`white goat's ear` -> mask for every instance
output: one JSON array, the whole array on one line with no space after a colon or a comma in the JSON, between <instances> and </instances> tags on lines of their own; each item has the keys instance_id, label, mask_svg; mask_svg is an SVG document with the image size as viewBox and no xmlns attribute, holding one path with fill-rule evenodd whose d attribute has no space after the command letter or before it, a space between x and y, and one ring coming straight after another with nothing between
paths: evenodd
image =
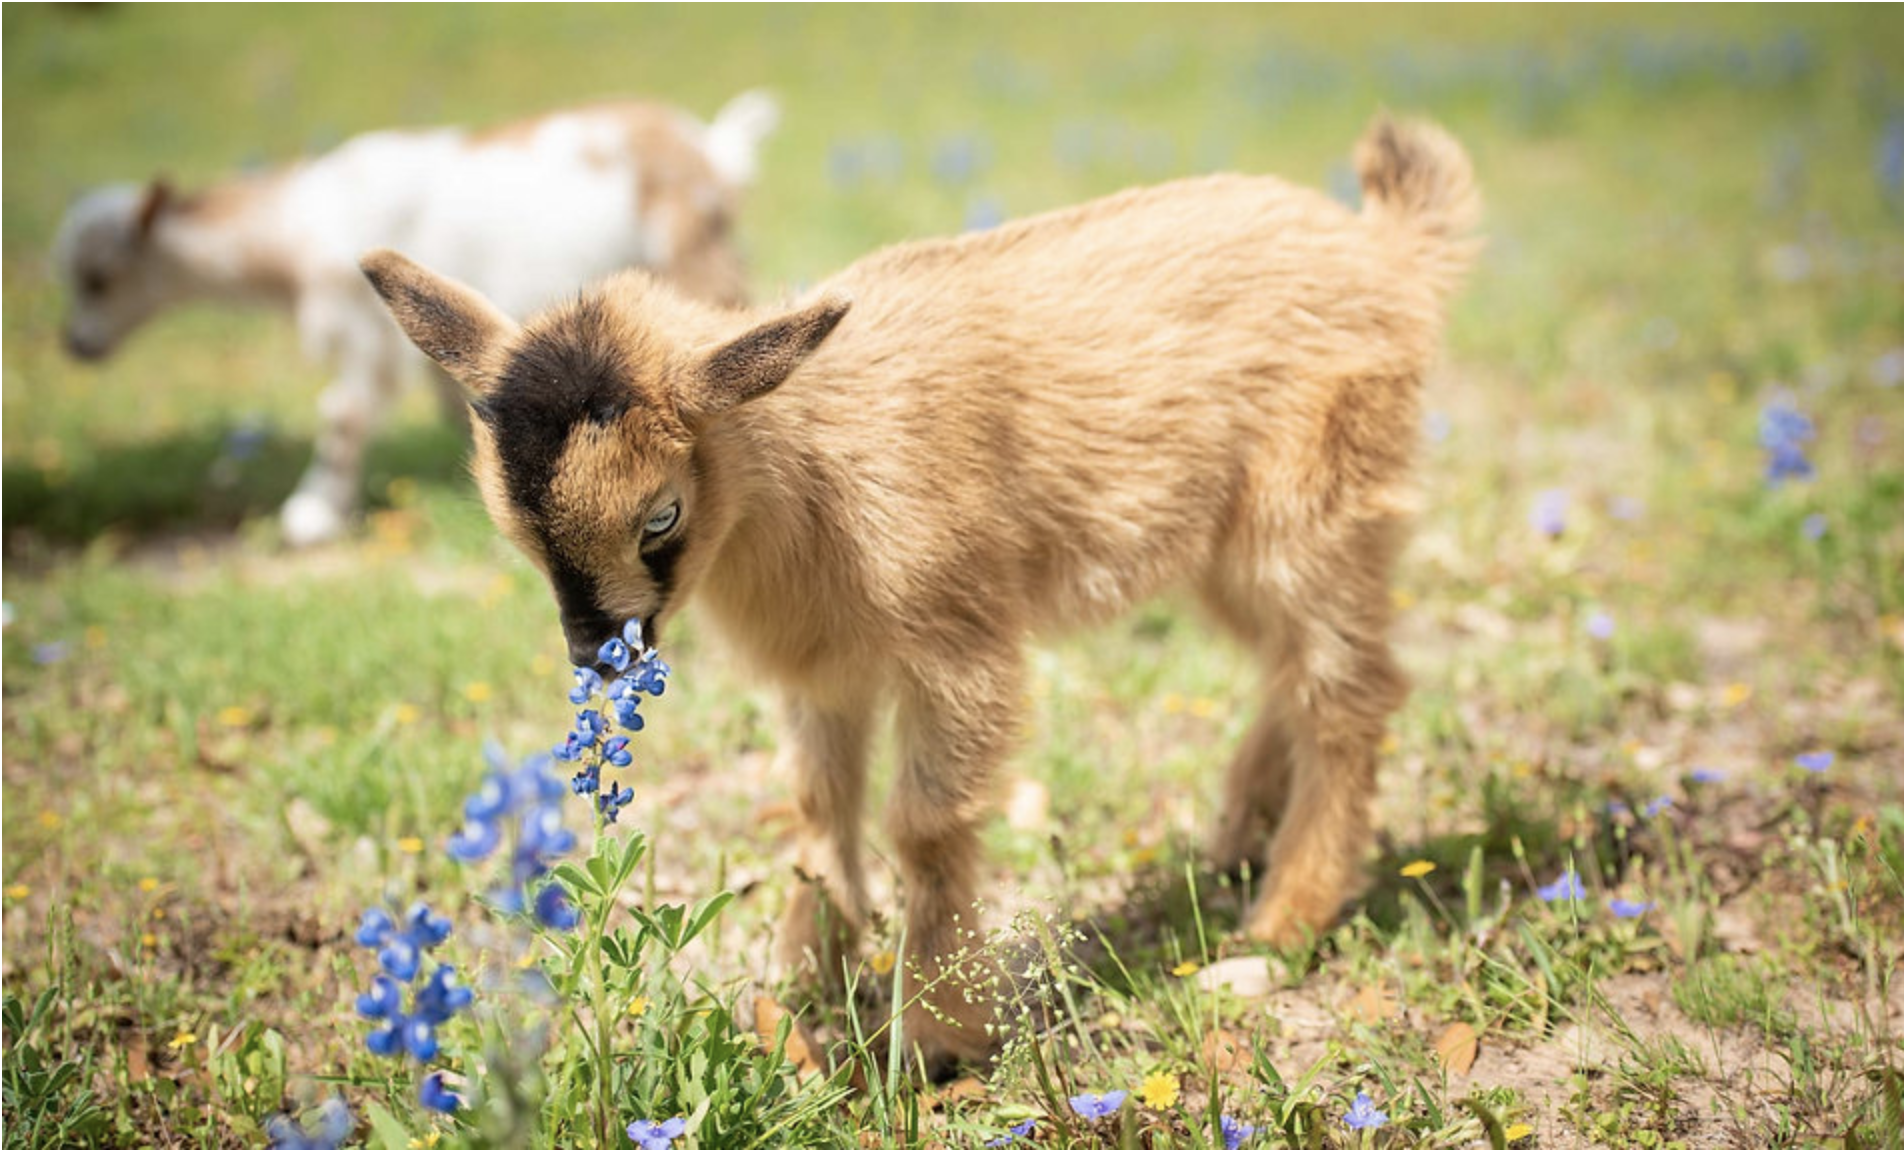
<instances>
[{"instance_id":1,"label":"white goat's ear","mask_svg":"<svg viewBox=\"0 0 1904 1150\"><path fill-rule=\"evenodd\" d=\"M696 394L688 398L692 407L701 414L718 413L765 394L781 384L820 345L846 315L852 302L843 296L829 295L815 304L764 323L707 354L699 364Z\"/></svg>"},{"instance_id":2,"label":"white goat's ear","mask_svg":"<svg viewBox=\"0 0 1904 1150\"><path fill-rule=\"evenodd\" d=\"M359 266L399 326L418 347L478 398L495 384L491 366L495 353L516 331L518 326L477 291L426 269L394 251L378 249L363 256Z\"/></svg>"},{"instance_id":3,"label":"white goat's ear","mask_svg":"<svg viewBox=\"0 0 1904 1150\"><path fill-rule=\"evenodd\" d=\"M142 241L150 235L160 213L174 199L170 182L163 177L158 177L151 182L143 192L134 217L136 236Z\"/></svg>"}]
</instances>

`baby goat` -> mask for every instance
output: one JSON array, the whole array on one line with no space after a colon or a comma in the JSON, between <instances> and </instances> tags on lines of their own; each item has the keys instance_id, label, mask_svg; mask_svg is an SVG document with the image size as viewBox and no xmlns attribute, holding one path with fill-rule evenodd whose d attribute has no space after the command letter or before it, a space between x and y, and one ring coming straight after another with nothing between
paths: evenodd
<instances>
[{"instance_id":1,"label":"baby goat","mask_svg":"<svg viewBox=\"0 0 1904 1150\"><path fill-rule=\"evenodd\" d=\"M730 102L709 126L664 105L628 102L563 111L480 134L454 129L379 132L357 137L324 156L264 174L225 181L192 196L175 196L164 182L101 189L83 197L67 215L55 244L55 265L71 299L65 343L81 359L101 359L138 325L166 307L199 297L272 303L292 311L307 353L330 364L337 374L322 397L315 457L282 513L283 534L292 545L314 544L340 534L356 504L364 449L412 355L357 272L356 261L367 248L398 245L481 287L511 314L525 315L585 282L630 266L652 268L691 295L719 305L743 302L742 269L728 232L738 190L752 178L758 145L778 120L777 106L765 93L749 92ZM447 410L462 418L461 396L450 384Z\"/></svg>"},{"instance_id":2,"label":"baby goat","mask_svg":"<svg viewBox=\"0 0 1904 1150\"><path fill-rule=\"evenodd\" d=\"M492 518L550 579L574 662L589 665L618 620L638 615L652 634L694 593L724 634L786 695L786 743L805 831L801 867L820 881L796 890L781 936L785 952L834 973L868 913L859 828L870 730L883 704L896 705L899 760L886 820L904 883L909 976L926 998L906 1010L904 1035L930 1062L989 1053L995 1000L946 973L985 968L961 953L980 893L979 829L1019 723L1023 640L1035 632L1100 621L1172 586L1188 587L1263 662L1265 707L1230 764L1212 850L1220 864L1267 863L1267 886L1245 922L1251 938L1284 945L1326 928L1360 885L1379 742L1406 685L1387 644L1391 572L1414 501L1410 477L1423 379L1436 359L1444 305L1470 262L1479 201L1463 149L1438 127L1378 120L1357 146L1362 212L1272 178L1218 175L1129 192L956 239L898 245L857 262L787 310L725 311L690 301L644 275L624 275L520 328L480 295L388 251L367 255L363 269L409 336L471 392L476 474Z\"/></svg>"}]
</instances>

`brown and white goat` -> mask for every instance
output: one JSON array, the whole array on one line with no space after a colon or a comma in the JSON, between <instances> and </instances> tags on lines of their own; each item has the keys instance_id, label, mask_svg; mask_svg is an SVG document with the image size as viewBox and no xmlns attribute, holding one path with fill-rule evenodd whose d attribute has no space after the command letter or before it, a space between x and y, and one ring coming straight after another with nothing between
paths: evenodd
<instances>
[{"instance_id":1,"label":"brown and white goat","mask_svg":"<svg viewBox=\"0 0 1904 1150\"><path fill-rule=\"evenodd\" d=\"M930 988L906 1013L904 1038L930 1061L991 1050L994 1000L947 975L976 931L981 826L1018 728L1024 639L1037 632L1100 621L1172 586L1187 586L1264 664L1264 710L1230 764L1212 848L1219 863L1267 862L1267 886L1246 920L1251 938L1286 945L1327 927L1360 885L1379 742L1406 685L1387 644L1391 572L1414 503L1410 477L1423 379L1436 359L1444 306L1471 259L1478 199L1462 148L1434 125L1379 121L1357 146L1362 212L1273 178L1219 175L1137 190L956 239L899 245L859 261L789 308L730 312L693 303L644 275L624 275L520 328L477 294L388 251L366 256L365 272L410 336L471 391L476 473L491 516L551 580L574 661L589 665L617 620L639 615L652 635L694 593L716 625L786 695L786 744L806 833L801 865L825 890L801 884L782 929L784 950L834 971L868 912L859 830L869 738L883 705L896 707L899 759L886 821L903 879L910 985Z\"/></svg>"},{"instance_id":2,"label":"brown and white goat","mask_svg":"<svg viewBox=\"0 0 1904 1150\"><path fill-rule=\"evenodd\" d=\"M69 293L65 344L78 358L102 359L141 323L169 306L203 298L275 304L293 312L305 349L337 372L321 399L315 458L281 514L285 536L294 546L319 542L340 534L357 502L363 452L413 355L357 272L356 261L370 247L399 246L480 287L510 314L527 315L586 282L633 265L652 269L688 293L711 303L738 304L745 296L741 264L728 233L739 189L753 177L757 147L779 116L771 97L751 91L730 102L710 125L658 103L623 102L566 110L479 134L453 129L378 132L354 138L328 154L273 172L227 181L190 196L173 195L165 183L100 189L82 198L67 215L55 243L55 266ZM462 420L461 392L446 387L447 410Z\"/></svg>"}]
</instances>

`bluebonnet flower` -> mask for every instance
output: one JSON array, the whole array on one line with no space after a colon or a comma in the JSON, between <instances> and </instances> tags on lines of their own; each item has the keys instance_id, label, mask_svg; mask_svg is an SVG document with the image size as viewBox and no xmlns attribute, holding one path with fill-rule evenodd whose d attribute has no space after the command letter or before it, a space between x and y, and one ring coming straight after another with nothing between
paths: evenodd
<instances>
[{"instance_id":1,"label":"bluebonnet flower","mask_svg":"<svg viewBox=\"0 0 1904 1150\"><path fill-rule=\"evenodd\" d=\"M1099 1095L1085 1093L1069 1098L1068 1102L1075 1113L1088 1120L1095 1120L1117 1113L1127 1096L1127 1091L1118 1090Z\"/></svg>"},{"instance_id":2,"label":"bluebonnet flower","mask_svg":"<svg viewBox=\"0 0 1904 1150\"><path fill-rule=\"evenodd\" d=\"M1569 867L1555 882L1537 888L1537 895L1545 902L1568 901L1575 901L1585 897L1585 891L1576 873Z\"/></svg>"},{"instance_id":3,"label":"bluebonnet flower","mask_svg":"<svg viewBox=\"0 0 1904 1150\"><path fill-rule=\"evenodd\" d=\"M553 929L564 931L572 930L579 922L578 914L570 902L565 888L560 883L552 882L545 885L537 894L534 905L534 915L539 922Z\"/></svg>"},{"instance_id":4,"label":"bluebonnet flower","mask_svg":"<svg viewBox=\"0 0 1904 1150\"><path fill-rule=\"evenodd\" d=\"M271 1150L338 1150L353 1129L354 1120L342 1099L333 1097L320 1104L310 1116L309 1124L300 1123L288 1114L276 1115L267 1120L264 1128Z\"/></svg>"},{"instance_id":5,"label":"bluebonnet flower","mask_svg":"<svg viewBox=\"0 0 1904 1150\"><path fill-rule=\"evenodd\" d=\"M1806 516L1801 525L1801 531L1805 538L1812 541L1820 540L1828 531L1829 521L1823 513L1813 513Z\"/></svg>"},{"instance_id":6,"label":"bluebonnet flower","mask_svg":"<svg viewBox=\"0 0 1904 1150\"><path fill-rule=\"evenodd\" d=\"M1003 1147L1031 1134L1035 1128L1035 1119L1029 1118L1020 1123L1008 1128L1008 1133L985 1143L985 1147Z\"/></svg>"},{"instance_id":7,"label":"bluebonnet flower","mask_svg":"<svg viewBox=\"0 0 1904 1150\"><path fill-rule=\"evenodd\" d=\"M1795 764L1806 771L1816 774L1825 772L1835 763L1835 752L1828 750L1821 750L1798 754L1794 760Z\"/></svg>"},{"instance_id":8,"label":"bluebonnet flower","mask_svg":"<svg viewBox=\"0 0 1904 1150\"><path fill-rule=\"evenodd\" d=\"M1671 796L1661 795L1649 801L1642 809L1644 816L1648 818L1656 817L1665 810L1670 808L1675 804Z\"/></svg>"},{"instance_id":9,"label":"bluebonnet flower","mask_svg":"<svg viewBox=\"0 0 1904 1150\"><path fill-rule=\"evenodd\" d=\"M1371 1099L1363 1092L1358 1091L1353 1103L1343 1118L1343 1123L1352 1129L1358 1130L1378 1129L1388 1123L1388 1116L1375 1107Z\"/></svg>"},{"instance_id":10,"label":"bluebonnet flower","mask_svg":"<svg viewBox=\"0 0 1904 1150\"><path fill-rule=\"evenodd\" d=\"M1618 918L1627 919L1637 918L1651 909L1655 904L1650 901L1637 901L1620 898L1614 898L1609 901L1608 906L1611 912Z\"/></svg>"},{"instance_id":11,"label":"bluebonnet flower","mask_svg":"<svg viewBox=\"0 0 1904 1150\"><path fill-rule=\"evenodd\" d=\"M1598 641L1605 642L1610 640L1615 632L1617 626L1612 616L1603 610L1595 610L1587 618L1585 628L1589 636Z\"/></svg>"},{"instance_id":12,"label":"bluebonnet flower","mask_svg":"<svg viewBox=\"0 0 1904 1150\"><path fill-rule=\"evenodd\" d=\"M632 764L632 755L627 749L630 740L626 735L610 737L602 745L602 757L609 765L619 768L624 768Z\"/></svg>"},{"instance_id":13,"label":"bluebonnet flower","mask_svg":"<svg viewBox=\"0 0 1904 1150\"><path fill-rule=\"evenodd\" d=\"M384 970L375 976L369 989L358 997L355 1008L362 1017L383 1024L366 1035L366 1048L380 1057L398 1057L407 1054L426 1064L439 1053L435 1030L472 1003L472 991L455 983L455 966L440 962L425 982L413 990L409 1012L404 1011L401 984L414 980L423 954L443 942L450 934L450 923L420 902L406 915L402 931L387 912L378 907L366 911L356 937L360 945L379 950L379 962Z\"/></svg>"},{"instance_id":14,"label":"bluebonnet flower","mask_svg":"<svg viewBox=\"0 0 1904 1150\"><path fill-rule=\"evenodd\" d=\"M1554 488L1541 491L1536 495L1529 513L1529 523L1539 533L1551 538L1558 538L1566 530L1566 518L1571 494L1565 489Z\"/></svg>"},{"instance_id":15,"label":"bluebonnet flower","mask_svg":"<svg viewBox=\"0 0 1904 1150\"><path fill-rule=\"evenodd\" d=\"M637 1120L627 1127L628 1136L643 1150L669 1150L673 1142L685 1132L686 1124L684 1117L675 1117L659 1123L648 1120Z\"/></svg>"},{"instance_id":16,"label":"bluebonnet flower","mask_svg":"<svg viewBox=\"0 0 1904 1150\"><path fill-rule=\"evenodd\" d=\"M597 800L597 809L607 822L615 822L621 808L625 806L632 800L633 794L632 789L622 788L618 782L611 782L609 789L601 793Z\"/></svg>"},{"instance_id":17,"label":"bluebonnet flower","mask_svg":"<svg viewBox=\"0 0 1904 1150\"><path fill-rule=\"evenodd\" d=\"M1816 431L1812 421L1784 399L1774 399L1761 410L1759 424L1759 442L1767 452L1766 481L1775 487L1788 479L1810 479L1816 472L1804 453L1804 445L1816 437Z\"/></svg>"},{"instance_id":18,"label":"bluebonnet flower","mask_svg":"<svg viewBox=\"0 0 1904 1150\"><path fill-rule=\"evenodd\" d=\"M603 678L591 668L578 667L573 669L576 685L569 693L568 697L570 702L579 706L585 703L594 694L603 688Z\"/></svg>"},{"instance_id":19,"label":"bluebonnet flower","mask_svg":"<svg viewBox=\"0 0 1904 1150\"><path fill-rule=\"evenodd\" d=\"M1699 767L1692 770L1688 776L1690 781L1703 784L1715 784L1723 781L1727 777L1724 771L1716 768L1706 767Z\"/></svg>"},{"instance_id":20,"label":"bluebonnet flower","mask_svg":"<svg viewBox=\"0 0 1904 1150\"><path fill-rule=\"evenodd\" d=\"M377 950L379 965L398 981L408 982L415 976L422 954L438 945L448 937L451 927L448 919L432 912L427 905L419 902L406 915L401 931L386 911L376 906L365 911L355 941L367 948Z\"/></svg>"},{"instance_id":21,"label":"bluebonnet flower","mask_svg":"<svg viewBox=\"0 0 1904 1150\"><path fill-rule=\"evenodd\" d=\"M633 657L629 644L618 638L611 638L599 648L597 657L599 662L608 666L618 673L626 671Z\"/></svg>"},{"instance_id":22,"label":"bluebonnet flower","mask_svg":"<svg viewBox=\"0 0 1904 1150\"><path fill-rule=\"evenodd\" d=\"M1237 1150L1241 1143L1256 1133L1258 1127L1239 1122L1226 1115L1222 1115L1220 1119L1221 1132L1224 1142L1225 1150Z\"/></svg>"},{"instance_id":23,"label":"bluebonnet flower","mask_svg":"<svg viewBox=\"0 0 1904 1150\"><path fill-rule=\"evenodd\" d=\"M446 1114L453 1114L461 1107L462 1099L446 1087L441 1072L436 1072L427 1076L419 1086L419 1100L426 1108Z\"/></svg>"}]
</instances>

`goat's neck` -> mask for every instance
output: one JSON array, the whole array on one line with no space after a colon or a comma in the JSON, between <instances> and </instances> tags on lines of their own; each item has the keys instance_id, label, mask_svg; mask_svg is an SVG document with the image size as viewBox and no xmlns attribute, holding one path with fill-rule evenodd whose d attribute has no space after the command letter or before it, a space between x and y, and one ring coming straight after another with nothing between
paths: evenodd
<instances>
[{"instance_id":1,"label":"goat's neck","mask_svg":"<svg viewBox=\"0 0 1904 1150\"><path fill-rule=\"evenodd\" d=\"M187 198L160 216L152 235L181 295L267 302L288 302L295 293L297 278L297 238L284 227L278 209L281 181L273 176L233 181Z\"/></svg>"}]
</instances>

